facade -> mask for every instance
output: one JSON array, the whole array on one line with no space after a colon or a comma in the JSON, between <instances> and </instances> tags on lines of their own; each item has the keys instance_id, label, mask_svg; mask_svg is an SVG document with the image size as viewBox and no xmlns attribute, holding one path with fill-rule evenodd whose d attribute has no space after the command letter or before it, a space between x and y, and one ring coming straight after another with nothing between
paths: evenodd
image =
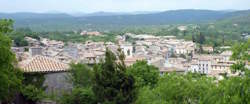
<instances>
[{"instance_id":1,"label":"facade","mask_svg":"<svg viewBox=\"0 0 250 104\"><path fill-rule=\"evenodd\" d=\"M121 47L120 47L126 56L127 57L132 57L133 55L133 46L130 44L122 44Z\"/></svg>"},{"instance_id":2,"label":"facade","mask_svg":"<svg viewBox=\"0 0 250 104\"><path fill-rule=\"evenodd\" d=\"M232 51L225 51L220 54L223 58L223 61L229 61L231 56L232 56Z\"/></svg>"},{"instance_id":3,"label":"facade","mask_svg":"<svg viewBox=\"0 0 250 104\"><path fill-rule=\"evenodd\" d=\"M214 51L213 48L214 47L208 46L203 46L203 48L202 46L203 50L210 53Z\"/></svg>"},{"instance_id":4,"label":"facade","mask_svg":"<svg viewBox=\"0 0 250 104\"><path fill-rule=\"evenodd\" d=\"M192 63L190 66L189 71L193 73L199 73L200 71L199 72L199 67L197 63Z\"/></svg>"},{"instance_id":5,"label":"facade","mask_svg":"<svg viewBox=\"0 0 250 104\"><path fill-rule=\"evenodd\" d=\"M197 55L193 57L190 67L189 66L188 71L201 73L204 74L215 76L225 73L229 73L229 74L231 73L230 68L230 66L234 64L236 62L232 61L228 61L228 57L230 56L226 55L226 59L225 60L225 56L221 55Z\"/></svg>"},{"instance_id":6,"label":"facade","mask_svg":"<svg viewBox=\"0 0 250 104\"><path fill-rule=\"evenodd\" d=\"M209 60L199 60L198 63L198 72L204 74L208 74L210 72L211 68L211 61Z\"/></svg>"},{"instance_id":7,"label":"facade","mask_svg":"<svg viewBox=\"0 0 250 104\"><path fill-rule=\"evenodd\" d=\"M42 48L40 47L32 47L28 49L30 50L29 51L31 56L42 55Z\"/></svg>"}]
</instances>

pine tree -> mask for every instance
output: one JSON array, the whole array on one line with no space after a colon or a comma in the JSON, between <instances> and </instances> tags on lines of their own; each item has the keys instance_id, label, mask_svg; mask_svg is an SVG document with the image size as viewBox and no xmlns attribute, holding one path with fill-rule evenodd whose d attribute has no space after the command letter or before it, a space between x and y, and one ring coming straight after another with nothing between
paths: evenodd
<instances>
[{"instance_id":1,"label":"pine tree","mask_svg":"<svg viewBox=\"0 0 250 104\"><path fill-rule=\"evenodd\" d=\"M104 62L101 63L94 66L94 79L93 90L96 97L97 98L99 103L106 104L128 104L132 103L135 99L136 98L135 83L134 77L127 74L126 73L126 67L123 60L126 58L119 48L118 59L119 59L118 61L116 55L109 50L107 49L105 56L106 55Z\"/></svg>"}]
</instances>

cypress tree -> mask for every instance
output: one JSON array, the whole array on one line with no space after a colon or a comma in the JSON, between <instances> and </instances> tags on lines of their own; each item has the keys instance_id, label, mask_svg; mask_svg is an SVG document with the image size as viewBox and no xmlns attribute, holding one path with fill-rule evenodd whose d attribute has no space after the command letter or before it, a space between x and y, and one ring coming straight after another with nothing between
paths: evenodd
<instances>
[{"instance_id":1,"label":"cypress tree","mask_svg":"<svg viewBox=\"0 0 250 104\"><path fill-rule=\"evenodd\" d=\"M126 74L126 67L123 60L126 58L119 48L117 56L109 50L107 49L105 56L106 56L104 62L102 62L94 66L94 77L93 90L96 97L99 103L106 104L128 104L132 103L135 99L136 98L135 83L133 76Z\"/></svg>"}]
</instances>

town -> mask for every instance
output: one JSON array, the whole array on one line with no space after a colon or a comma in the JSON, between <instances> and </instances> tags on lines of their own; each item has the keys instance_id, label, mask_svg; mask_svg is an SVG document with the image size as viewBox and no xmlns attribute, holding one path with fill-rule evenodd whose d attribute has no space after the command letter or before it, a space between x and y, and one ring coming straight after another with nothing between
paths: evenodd
<instances>
[{"instance_id":1,"label":"town","mask_svg":"<svg viewBox=\"0 0 250 104\"><path fill-rule=\"evenodd\" d=\"M174 36L156 36L144 34L137 35L129 33L127 33L122 36L118 35L116 38L117 43L107 42L98 42L88 41L84 44L80 43L65 43L61 41L52 40L44 38L37 40L30 37L24 37L29 42L29 46L23 47L12 47L13 53L14 51L19 62L20 67L24 69L25 72L46 72L67 71L68 64L73 63L82 63L92 65L99 62L104 59L105 55L106 48L112 50L112 52L117 53L117 49L121 48L123 52L126 56L125 63L128 66L133 64L138 60L146 60L150 64L155 66L159 68L161 74L168 72L176 72L180 73L195 72L218 78L219 80L223 74L233 75L230 70L230 66L236 62L230 60L232 53L229 48L219 54L200 54L195 51L198 50L197 44L191 41L186 41L182 39L178 39ZM213 47L205 46L202 50L209 52L213 52ZM136 41L132 43L127 42L126 37L130 36ZM53 62L49 63L48 59L49 60L54 60ZM63 65L63 68L56 65Z\"/></svg>"},{"instance_id":2,"label":"town","mask_svg":"<svg viewBox=\"0 0 250 104\"><path fill-rule=\"evenodd\" d=\"M250 0L182 0L181 2L176 0L10 0L0 0L0 104L250 104L250 5Z\"/></svg>"}]
</instances>

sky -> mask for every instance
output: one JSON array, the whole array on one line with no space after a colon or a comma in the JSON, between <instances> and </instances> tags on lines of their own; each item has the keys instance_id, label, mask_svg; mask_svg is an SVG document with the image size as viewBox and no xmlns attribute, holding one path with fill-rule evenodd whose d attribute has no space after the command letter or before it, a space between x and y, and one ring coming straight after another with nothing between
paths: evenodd
<instances>
[{"instance_id":1,"label":"sky","mask_svg":"<svg viewBox=\"0 0 250 104\"><path fill-rule=\"evenodd\" d=\"M6 12L10 13L15 12L36 12L40 13L49 12L63 12L68 13L81 12L88 13L101 11L112 12L124 12L147 11L164 11L168 10L187 9L198 9L221 10L232 10L230 9L239 10L243 10L250 9L250 0L0 0L0 12Z\"/></svg>"}]
</instances>

